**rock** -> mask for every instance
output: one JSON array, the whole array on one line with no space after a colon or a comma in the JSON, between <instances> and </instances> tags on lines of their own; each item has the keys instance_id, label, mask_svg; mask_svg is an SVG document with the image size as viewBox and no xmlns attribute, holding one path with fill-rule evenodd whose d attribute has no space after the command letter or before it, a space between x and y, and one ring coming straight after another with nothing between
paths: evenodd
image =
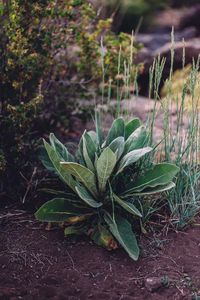
<instances>
[{"instance_id":1,"label":"rock","mask_svg":"<svg viewBox=\"0 0 200 300\"><path fill-rule=\"evenodd\" d=\"M145 62L144 70L142 74L140 76L138 82L139 82L140 90L140 94L143 95L147 95L147 90L149 78L149 69L150 67L153 63L154 57L157 57L159 55L166 58L166 61L164 69L161 83L160 88L161 89L164 82L168 77L170 72L171 60L171 42L168 42L163 46L154 51L147 51L142 53L141 57L137 58L137 62L142 62L138 60L142 58ZM174 59L173 70L181 69L182 68L183 58L183 46L185 49L185 65L192 64L193 59L196 61L200 53L200 39L196 38L192 38L184 43L179 41L175 43L174 48Z\"/></svg>"},{"instance_id":2,"label":"rock","mask_svg":"<svg viewBox=\"0 0 200 300\"><path fill-rule=\"evenodd\" d=\"M170 7L160 11L158 11L155 16L153 22L153 30L157 30L155 31L166 29L171 30L172 26L176 29L175 30L179 28L180 21L181 19L184 15L188 8L180 8L180 7L176 9L174 8L170 8ZM174 0L176 1L178 0Z\"/></svg>"},{"instance_id":3,"label":"rock","mask_svg":"<svg viewBox=\"0 0 200 300\"><path fill-rule=\"evenodd\" d=\"M175 62L180 61L182 65L182 60L183 46L184 46L185 50L185 56L186 64L192 62L192 58L197 59L200 52L200 41L198 38L194 38L187 41L183 44L183 42L176 42L174 46L175 58L174 57ZM169 58L171 54L171 42L166 44L162 47L153 52L153 55L154 57L159 55L160 53L161 57L164 57Z\"/></svg>"},{"instance_id":4,"label":"rock","mask_svg":"<svg viewBox=\"0 0 200 300\"><path fill-rule=\"evenodd\" d=\"M200 295L193 295L192 298L192 300L200 300Z\"/></svg>"},{"instance_id":5,"label":"rock","mask_svg":"<svg viewBox=\"0 0 200 300\"><path fill-rule=\"evenodd\" d=\"M199 55L200 51L200 40L196 38L195 38L185 42L184 46L185 50L185 65L192 64L193 59L196 61ZM154 52L154 57L155 57L159 55L166 58L166 62L163 74L163 78L164 80L169 76L171 61L171 43L168 43L161 48L160 48ZM183 58L183 43L181 42L177 42L174 46L174 62L173 67L174 71L182 68Z\"/></svg>"},{"instance_id":6,"label":"rock","mask_svg":"<svg viewBox=\"0 0 200 300\"><path fill-rule=\"evenodd\" d=\"M179 27L181 29L183 29L187 27L195 27L200 33L200 17L199 19L200 11L200 4L198 4L193 6L189 8L188 8L184 15L181 17Z\"/></svg>"},{"instance_id":7,"label":"rock","mask_svg":"<svg viewBox=\"0 0 200 300\"><path fill-rule=\"evenodd\" d=\"M145 283L145 287L146 287L148 291L153 292L154 292L163 287L164 287L168 286L169 282L169 278L166 276L162 276L164 277L150 277L146 279Z\"/></svg>"},{"instance_id":8,"label":"rock","mask_svg":"<svg viewBox=\"0 0 200 300\"><path fill-rule=\"evenodd\" d=\"M143 44L145 48L147 48L151 53L152 56L154 51L162 47L166 44L170 42L171 38L171 35L169 30L167 33L156 33L142 34L138 34L136 38L138 42ZM181 31L175 31L175 40L176 42L180 41L184 38L185 41L189 40L197 36L197 31L195 27L194 27L185 28L185 29Z\"/></svg>"}]
</instances>

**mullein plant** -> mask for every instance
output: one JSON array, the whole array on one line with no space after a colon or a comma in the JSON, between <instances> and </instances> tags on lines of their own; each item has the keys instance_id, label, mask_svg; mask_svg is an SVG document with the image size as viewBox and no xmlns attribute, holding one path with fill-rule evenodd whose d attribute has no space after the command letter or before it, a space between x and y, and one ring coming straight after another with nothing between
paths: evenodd
<instances>
[{"instance_id":1,"label":"mullein plant","mask_svg":"<svg viewBox=\"0 0 200 300\"><path fill-rule=\"evenodd\" d=\"M64 145L51 133L48 144L44 139L45 154L42 159L43 163L47 169L54 172L68 187L65 192L61 193L58 192L57 197L49 201L39 208L35 215L38 220L45 222L57 222L66 224L65 229L65 235L82 234L86 234L97 244L105 247L110 250L114 249L121 245L133 260L137 260L139 256L139 249L133 227L137 219L142 218L142 214L137 205L137 197L147 196L169 190L175 186L173 180L179 170L176 165L167 163L153 164L147 169L142 162L145 159L151 159L150 153L154 150L146 144L148 144L148 134L146 128L141 124L139 119L136 118L126 123L123 118L119 118L115 119L106 137L104 138L100 122L100 117L97 111L96 116L96 132L92 131L85 131L82 136L76 154L72 155Z\"/></svg>"}]
</instances>

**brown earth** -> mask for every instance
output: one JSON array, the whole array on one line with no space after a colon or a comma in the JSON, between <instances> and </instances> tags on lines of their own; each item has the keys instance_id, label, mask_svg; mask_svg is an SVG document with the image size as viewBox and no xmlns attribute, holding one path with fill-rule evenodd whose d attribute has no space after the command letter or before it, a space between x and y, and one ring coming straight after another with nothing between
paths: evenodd
<instances>
[{"instance_id":1,"label":"brown earth","mask_svg":"<svg viewBox=\"0 0 200 300\"><path fill-rule=\"evenodd\" d=\"M31 214L17 210L7 212L0 212L0 299L5 300L10 299L14 300L18 299L31 300L37 299L41 300L45 299L60 300L68 299L75 300L96 299L114 300L151 299L157 300L164 299L199 299L191 297L200 293L200 230L197 223L184 232L172 232L167 235L152 233L141 237L140 242L142 253L138 262L133 262L122 249L111 252L97 246L83 238L64 238L62 229L45 230L45 226L37 222ZM147 285L148 280L159 281L164 275L167 280L169 286L157 288L157 284L153 284L154 292L149 291L151 286Z\"/></svg>"}]
</instances>

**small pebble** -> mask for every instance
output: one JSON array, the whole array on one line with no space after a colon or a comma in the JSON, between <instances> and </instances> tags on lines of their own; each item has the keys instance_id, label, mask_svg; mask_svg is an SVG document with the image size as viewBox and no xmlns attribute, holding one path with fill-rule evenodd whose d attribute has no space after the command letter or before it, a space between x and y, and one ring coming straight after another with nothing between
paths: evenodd
<instances>
[{"instance_id":1,"label":"small pebble","mask_svg":"<svg viewBox=\"0 0 200 300\"><path fill-rule=\"evenodd\" d=\"M164 277L151 277L147 278L145 282L145 286L150 292L154 292L156 291L162 287L164 287L168 285L169 281L168 277L166 276L162 276Z\"/></svg>"}]
</instances>

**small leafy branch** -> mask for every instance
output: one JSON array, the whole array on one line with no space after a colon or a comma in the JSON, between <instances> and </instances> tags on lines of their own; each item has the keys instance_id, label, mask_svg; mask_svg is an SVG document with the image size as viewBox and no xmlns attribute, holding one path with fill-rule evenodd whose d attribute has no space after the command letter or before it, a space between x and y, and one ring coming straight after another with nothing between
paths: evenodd
<instances>
[{"instance_id":1,"label":"small leafy branch","mask_svg":"<svg viewBox=\"0 0 200 300\"><path fill-rule=\"evenodd\" d=\"M36 213L36 218L41 221L50 222L66 222L65 235L78 234L85 234L90 236L96 243L109 249L114 249L121 245L133 260L137 260L139 255L139 249L135 235L132 229L135 219L143 217L135 201L138 196L150 195L168 190L175 186L172 180L179 170L179 168L172 164L164 163L154 165L149 169L144 169L143 159L154 149L147 146L148 142L148 134L145 128L140 122L140 120L136 118L127 123L121 118L115 119L106 137L104 140L100 122L100 116L96 112L96 132L92 131L87 132L85 131L80 141L78 149L75 155L70 154L66 147L52 134L50 134L50 144L44 141L46 152L42 160L44 165L51 171L57 174L60 178L71 190L71 192L58 193L58 197L44 204Z\"/></svg>"}]
</instances>

